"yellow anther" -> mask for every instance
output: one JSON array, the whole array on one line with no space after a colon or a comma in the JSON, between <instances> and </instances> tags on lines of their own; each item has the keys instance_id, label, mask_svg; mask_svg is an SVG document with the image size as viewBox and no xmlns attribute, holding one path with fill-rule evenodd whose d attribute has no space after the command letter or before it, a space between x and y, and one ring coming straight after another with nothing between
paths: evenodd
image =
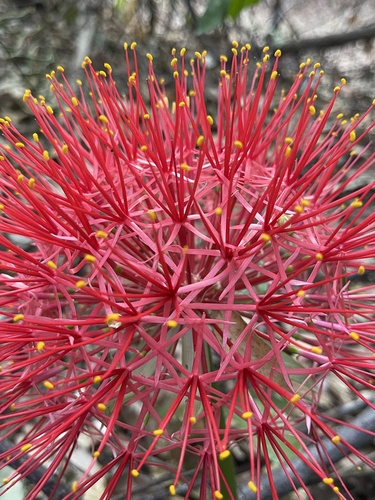
<instances>
[{"instance_id":1,"label":"yellow anther","mask_svg":"<svg viewBox=\"0 0 375 500\"><path fill-rule=\"evenodd\" d=\"M131 474L133 477L138 477L139 475L139 471L136 469L132 469Z\"/></svg>"},{"instance_id":2,"label":"yellow anther","mask_svg":"<svg viewBox=\"0 0 375 500\"><path fill-rule=\"evenodd\" d=\"M234 48L238 48L239 45L237 41L235 40L232 41L232 45Z\"/></svg>"},{"instance_id":3,"label":"yellow anther","mask_svg":"<svg viewBox=\"0 0 375 500\"><path fill-rule=\"evenodd\" d=\"M212 126L214 122L213 118L211 117L213 116L208 115L207 114L206 119L210 126Z\"/></svg>"},{"instance_id":4,"label":"yellow anther","mask_svg":"<svg viewBox=\"0 0 375 500\"><path fill-rule=\"evenodd\" d=\"M278 75L278 73L276 70L271 73L271 78L270 76L271 80L272 80L276 79Z\"/></svg>"},{"instance_id":5,"label":"yellow anther","mask_svg":"<svg viewBox=\"0 0 375 500\"><path fill-rule=\"evenodd\" d=\"M269 46L265 46L263 49L263 53L267 53L269 50Z\"/></svg>"},{"instance_id":6,"label":"yellow anther","mask_svg":"<svg viewBox=\"0 0 375 500\"><path fill-rule=\"evenodd\" d=\"M300 214L303 213L304 210L302 206L300 205L296 205L294 208L295 212Z\"/></svg>"},{"instance_id":7,"label":"yellow anther","mask_svg":"<svg viewBox=\"0 0 375 500\"><path fill-rule=\"evenodd\" d=\"M234 56L237 57L238 53L237 49L236 48L232 48L231 50Z\"/></svg>"},{"instance_id":8,"label":"yellow anther","mask_svg":"<svg viewBox=\"0 0 375 500\"><path fill-rule=\"evenodd\" d=\"M108 118L104 115L100 115L99 118L99 120L103 123L108 124L109 122Z\"/></svg>"},{"instance_id":9,"label":"yellow anther","mask_svg":"<svg viewBox=\"0 0 375 500\"><path fill-rule=\"evenodd\" d=\"M104 63L103 65L107 70L109 73L112 73L112 68L110 64L108 63Z\"/></svg>"},{"instance_id":10,"label":"yellow anther","mask_svg":"<svg viewBox=\"0 0 375 500\"><path fill-rule=\"evenodd\" d=\"M196 58L200 60L201 58L202 60L202 54L199 52L197 51L194 53Z\"/></svg>"},{"instance_id":11,"label":"yellow anther","mask_svg":"<svg viewBox=\"0 0 375 500\"><path fill-rule=\"evenodd\" d=\"M300 290L297 292L297 296L300 297L304 297L306 293L304 290Z\"/></svg>"},{"instance_id":12,"label":"yellow anther","mask_svg":"<svg viewBox=\"0 0 375 500\"><path fill-rule=\"evenodd\" d=\"M302 199L301 201L301 205L305 207L309 207L311 204L311 202L310 201L306 199Z\"/></svg>"},{"instance_id":13,"label":"yellow anther","mask_svg":"<svg viewBox=\"0 0 375 500\"><path fill-rule=\"evenodd\" d=\"M148 210L147 214L154 223L157 219L157 216L154 210Z\"/></svg>"},{"instance_id":14,"label":"yellow anther","mask_svg":"<svg viewBox=\"0 0 375 500\"><path fill-rule=\"evenodd\" d=\"M339 90L340 92L340 87L339 86L336 86L336 88L335 86L333 90L336 94Z\"/></svg>"},{"instance_id":15,"label":"yellow anther","mask_svg":"<svg viewBox=\"0 0 375 500\"><path fill-rule=\"evenodd\" d=\"M175 66L176 65L178 61L177 58L173 58L171 61L170 65L173 66Z\"/></svg>"},{"instance_id":16,"label":"yellow anther","mask_svg":"<svg viewBox=\"0 0 375 500\"><path fill-rule=\"evenodd\" d=\"M50 158L48 151L44 150L46 151L43 151L43 157L45 161L48 161Z\"/></svg>"},{"instance_id":17,"label":"yellow anther","mask_svg":"<svg viewBox=\"0 0 375 500\"><path fill-rule=\"evenodd\" d=\"M30 443L28 443L24 445L20 448L21 452L25 452L29 450L32 446L32 444Z\"/></svg>"},{"instance_id":18,"label":"yellow anther","mask_svg":"<svg viewBox=\"0 0 375 500\"><path fill-rule=\"evenodd\" d=\"M318 347L314 346L311 348L311 352L315 354L319 354L318 355L322 354L323 351L321 347Z\"/></svg>"},{"instance_id":19,"label":"yellow anther","mask_svg":"<svg viewBox=\"0 0 375 500\"><path fill-rule=\"evenodd\" d=\"M101 230L97 230L99 231L95 231L97 232L95 233L98 238L106 238L108 237L108 233L104 231Z\"/></svg>"},{"instance_id":20,"label":"yellow anther","mask_svg":"<svg viewBox=\"0 0 375 500\"><path fill-rule=\"evenodd\" d=\"M229 457L231 453L230 452L229 450L225 450L223 451L219 454L219 458L220 460L224 460Z\"/></svg>"},{"instance_id":21,"label":"yellow anther","mask_svg":"<svg viewBox=\"0 0 375 500\"><path fill-rule=\"evenodd\" d=\"M176 79L180 76L179 75L178 71L174 71L173 74L174 79Z\"/></svg>"},{"instance_id":22,"label":"yellow anther","mask_svg":"<svg viewBox=\"0 0 375 500\"><path fill-rule=\"evenodd\" d=\"M97 409L104 412L105 410L106 412L107 406L103 403L97 403L96 408L97 406Z\"/></svg>"},{"instance_id":23,"label":"yellow anther","mask_svg":"<svg viewBox=\"0 0 375 500\"><path fill-rule=\"evenodd\" d=\"M220 500L222 500L224 498L222 494L219 490L216 490L214 493L214 495L215 499Z\"/></svg>"},{"instance_id":24,"label":"yellow anther","mask_svg":"<svg viewBox=\"0 0 375 500\"><path fill-rule=\"evenodd\" d=\"M169 491L171 496L175 496L176 494L176 489L174 485L170 485L169 487Z\"/></svg>"},{"instance_id":25,"label":"yellow anther","mask_svg":"<svg viewBox=\"0 0 375 500\"><path fill-rule=\"evenodd\" d=\"M93 262L92 263L96 262L96 258L93 255L89 254L85 254L84 259L89 262Z\"/></svg>"},{"instance_id":26,"label":"yellow anther","mask_svg":"<svg viewBox=\"0 0 375 500\"><path fill-rule=\"evenodd\" d=\"M282 54L280 49L277 49L274 54L275 57L280 57Z\"/></svg>"},{"instance_id":27,"label":"yellow anther","mask_svg":"<svg viewBox=\"0 0 375 500\"><path fill-rule=\"evenodd\" d=\"M249 481L248 484L249 489L253 492L255 493L259 490L258 489L254 482L253 481Z\"/></svg>"},{"instance_id":28,"label":"yellow anther","mask_svg":"<svg viewBox=\"0 0 375 500\"><path fill-rule=\"evenodd\" d=\"M98 458L100 456L100 452L98 451L94 451L92 455L94 459L95 458Z\"/></svg>"},{"instance_id":29,"label":"yellow anther","mask_svg":"<svg viewBox=\"0 0 375 500\"><path fill-rule=\"evenodd\" d=\"M17 176L17 180L19 183L23 182L24 177L23 174L20 174Z\"/></svg>"},{"instance_id":30,"label":"yellow anther","mask_svg":"<svg viewBox=\"0 0 375 500\"><path fill-rule=\"evenodd\" d=\"M147 59L151 62L153 61L153 57L151 53L146 53L146 55Z\"/></svg>"},{"instance_id":31,"label":"yellow anther","mask_svg":"<svg viewBox=\"0 0 375 500\"><path fill-rule=\"evenodd\" d=\"M119 313L111 313L106 316L106 322L109 327L113 322L117 322L121 316Z\"/></svg>"},{"instance_id":32,"label":"yellow anther","mask_svg":"<svg viewBox=\"0 0 375 500\"><path fill-rule=\"evenodd\" d=\"M341 440L340 436L338 435L336 435L332 437L331 440L334 444L336 444L340 442Z\"/></svg>"},{"instance_id":33,"label":"yellow anther","mask_svg":"<svg viewBox=\"0 0 375 500\"><path fill-rule=\"evenodd\" d=\"M311 105L310 107L309 105L309 110L311 116L312 114L312 116L316 114L316 109L315 107Z\"/></svg>"},{"instance_id":34,"label":"yellow anther","mask_svg":"<svg viewBox=\"0 0 375 500\"><path fill-rule=\"evenodd\" d=\"M186 52L186 48L182 48L180 51L180 56L183 57L184 56Z\"/></svg>"},{"instance_id":35,"label":"yellow anther","mask_svg":"<svg viewBox=\"0 0 375 500\"><path fill-rule=\"evenodd\" d=\"M220 62L227 62L228 60L226 56L224 55L220 55ZM374 100L375 102L375 99Z\"/></svg>"},{"instance_id":36,"label":"yellow anther","mask_svg":"<svg viewBox=\"0 0 375 500\"><path fill-rule=\"evenodd\" d=\"M19 141L15 143L15 146L19 148L24 148L25 146L25 144Z\"/></svg>"},{"instance_id":37,"label":"yellow anther","mask_svg":"<svg viewBox=\"0 0 375 500\"><path fill-rule=\"evenodd\" d=\"M2 481L3 484L5 485L9 483L9 479L7 478L3 478Z\"/></svg>"},{"instance_id":38,"label":"yellow anther","mask_svg":"<svg viewBox=\"0 0 375 500\"><path fill-rule=\"evenodd\" d=\"M346 85L346 83L347 83L345 78L341 78L341 83L342 85Z\"/></svg>"},{"instance_id":39,"label":"yellow anther","mask_svg":"<svg viewBox=\"0 0 375 500\"><path fill-rule=\"evenodd\" d=\"M299 400L301 396L298 394L293 395L290 399L290 402L294 404L295 403Z\"/></svg>"},{"instance_id":40,"label":"yellow anther","mask_svg":"<svg viewBox=\"0 0 375 500\"><path fill-rule=\"evenodd\" d=\"M143 117L145 120L149 120L150 119L150 115L147 113L146 112L143 116Z\"/></svg>"},{"instance_id":41,"label":"yellow anther","mask_svg":"<svg viewBox=\"0 0 375 500\"><path fill-rule=\"evenodd\" d=\"M54 113L53 108L51 106L47 105L46 108L46 110L49 115L53 115Z\"/></svg>"},{"instance_id":42,"label":"yellow anther","mask_svg":"<svg viewBox=\"0 0 375 500\"><path fill-rule=\"evenodd\" d=\"M199 148L203 143L204 141L204 136L200 135L197 139L197 143L196 143Z\"/></svg>"},{"instance_id":43,"label":"yellow anther","mask_svg":"<svg viewBox=\"0 0 375 500\"><path fill-rule=\"evenodd\" d=\"M315 257L317 261L322 261L324 257L322 253L318 252L319 253L316 253Z\"/></svg>"},{"instance_id":44,"label":"yellow anther","mask_svg":"<svg viewBox=\"0 0 375 500\"><path fill-rule=\"evenodd\" d=\"M244 420L247 420L251 418L253 414L251 411L246 411L248 412L244 412L241 416Z\"/></svg>"},{"instance_id":45,"label":"yellow anther","mask_svg":"<svg viewBox=\"0 0 375 500\"><path fill-rule=\"evenodd\" d=\"M135 49L137 45L137 43L136 42L132 42L130 46L131 50L135 50Z\"/></svg>"},{"instance_id":46,"label":"yellow anther","mask_svg":"<svg viewBox=\"0 0 375 500\"><path fill-rule=\"evenodd\" d=\"M177 326L178 324L179 323L175 320L171 319L172 320L168 320L167 323L166 323L169 328L173 328Z\"/></svg>"},{"instance_id":47,"label":"yellow anther","mask_svg":"<svg viewBox=\"0 0 375 500\"><path fill-rule=\"evenodd\" d=\"M77 107L79 104L78 99L76 97L72 97L71 100L72 105L75 107Z\"/></svg>"},{"instance_id":48,"label":"yellow anther","mask_svg":"<svg viewBox=\"0 0 375 500\"><path fill-rule=\"evenodd\" d=\"M35 178L30 178L28 181L28 187L31 189L33 189L35 185Z\"/></svg>"},{"instance_id":49,"label":"yellow anther","mask_svg":"<svg viewBox=\"0 0 375 500\"><path fill-rule=\"evenodd\" d=\"M79 288L84 288L82 287L86 286L86 282L83 280L78 280L75 284L76 287Z\"/></svg>"},{"instance_id":50,"label":"yellow anther","mask_svg":"<svg viewBox=\"0 0 375 500\"><path fill-rule=\"evenodd\" d=\"M181 169L187 172L191 169L190 168L186 163L182 163L180 166Z\"/></svg>"},{"instance_id":51,"label":"yellow anther","mask_svg":"<svg viewBox=\"0 0 375 500\"><path fill-rule=\"evenodd\" d=\"M52 383L49 381L44 381L43 384L46 389L52 390L54 387L53 383Z\"/></svg>"},{"instance_id":52,"label":"yellow anther","mask_svg":"<svg viewBox=\"0 0 375 500\"><path fill-rule=\"evenodd\" d=\"M67 145L65 143L63 146L62 144L61 150L63 154L67 154L68 153L68 149L69 149Z\"/></svg>"},{"instance_id":53,"label":"yellow anther","mask_svg":"<svg viewBox=\"0 0 375 500\"><path fill-rule=\"evenodd\" d=\"M196 417L192 416L190 418L189 416L189 421L191 425L197 424L196 423Z\"/></svg>"},{"instance_id":54,"label":"yellow anther","mask_svg":"<svg viewBox=\"0 0 375 500\"><path fill-rule=\"evenodd\" d=\"M13 318L13 322L18 322L24 319L24 315L22 314L16 314Z\"/></svg>"},{"instance_id":55,"label":"yellow anther","mask_svg":"<svg viewBox=\"0 0 375 500\"><path fill-rule=\"evenodd\" d=\"M349 338L350 336L353 340L358 341L360 337L360 335L358 333L354 332L350 332L349 334Z\"/></svg>"},{"instance_id":56,"label":"yellow anther","mask_svg":"<svg viewBox=\"0 0 375 500\"><path fill-rule=\"evenodd\" d=\"M353 208L361 208L363 206L363 202L360 200L356 200L354 201L349 205Z\"/></svg>"},{"instance_id":57,"label":"yellow anther","mask_svg":"<svg viewBox=\"0 0 375 500\"><path fill-rule=\"evenodd\" d=\"M269 58L269 55L267 54L263 57L263 61L264 63L268 62Z\"/></svg>"},{"instance_id":58,"label":"yellow anther","mask_svg":"<svg viewBox=\"0 0 375 500\"><path fill-rule=\"evenodd\" d=\"M269 242L271 240L271 236L270 235L266 233L262 233L260 237L260 239L264 241L265 242Z\"/></svg>"},{"instance_id":59,"label":"yellow anther","mask_svg":"<svg viewBox=\"0 0 375 500\"><path fill-rule=\"evenodd\" d=\"M219 216L222 215L222 209L221 207L217 207L216 209L215 207L215 214Z\"/></svg>"},{"instance_id":60,"label":"yellow anther","mask_svg":"<svg viewBox=\"0 0 375 500\"><path fill-rule=\"evenodd\" d=\"M354 142L356 139L356 134L355 130L352 130L349 135L349 138L350 142Z\"/></svg>"},{"instance_id":61,"label":"yellow anther","mask_svg":"<svg viewBox=\"0 0 375 500\"><path fill-rule=\"evenodd\" d=\"M93 377L93 383L96 384L100 383L102 381L102 377L98 375L97 375Z\"/></svg>"},{"instance_id":62,"label":"yellow anther","mask_svg":"<svg viewBox=\"0 0 375 500\"><path fill-rule=\"evenodd\" d=\"M157 429L153 431L153 435L156 436L161 436L164 432L164 430L162 429Z\"/></svg>"},{"instance_id":63,"label":"yellow anther","mask_svg":"<svg viewBox=\"0 0 375 500\"><path fill-rule=\"evenodd\" d=\"M226 77L227 75L227 74L226 70L222 69L221 71L220 69L220 74L222 77Z\"/></svg>"},{"instance_id":64,"label":"yellow anther","mask_svg":"<svg viewBox=\"0 0 375 500\"><path fill-rule=\"evenodd\" d=\"M365 268L362 264L358 269L357 272L359 275L363 275L365 272Z\"/></svg>"},{"instance_id":65,"label":"yellow anther","mask_svg":"<svg viewBox=\"0 0 375 500\"><path fill-rule=\"evenodd\" d=\"M323 478L323 480L322 480L324 484L329 485L333 484L334 480L335 479L331 478L325 477L327 478Z\"/></svg>"},{"instance_id":66,"label":"yellow anther","mask_svg":"<svg viewBox=\"0 0 375 500\"><path fill-rule=\"evenodd\" d=\"M47 263L47 265L50 269L55 270L57 269L57 267L55 263L53 261L49 260Z\"/></svg>"},{"instance_id":67,"label":"yellow anther","mask_svg":"<svg viewBox=\"0 0 375 500\"><path fill-rule=\"evenodd\" d=\"M285 149L284 157L285 156L287 158L289 157L292 151L292 148L289 146L288 145Z\"/></svg>"},{"instance_id":68,"label":"yellow anther","mask_svg":"<svg viewBox=\"0 0 375 500\"><path fill-rule=\"evenodd\" d=\"M39 352L42 352L45 346L45 343L43 341L39 341L36 346L36 350Z\"/></svg>"}]
</instances>

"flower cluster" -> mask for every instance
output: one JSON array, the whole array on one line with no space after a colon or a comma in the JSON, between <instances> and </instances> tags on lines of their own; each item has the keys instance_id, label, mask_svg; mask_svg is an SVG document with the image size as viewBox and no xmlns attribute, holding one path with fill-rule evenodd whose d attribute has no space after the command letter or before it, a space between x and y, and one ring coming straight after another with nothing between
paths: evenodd
<instances>
[{"instance_id":1,"label":"flower cluster","mask_svg":"<svg viewBox=\"0 0 375 500\"><path fill-rule=\"evenodd\" d=\"M331 101L320 110L316 93L325 72L308 60L301 67L289 91L278 91L280 50L271 55L265 47L262 61L251 67L248 44L241 48L234 41L230 58L221 55L218 77L217 113L208 114L205 98L205 53L197 53L188 63L184 50L172 52L174 101L168 101L164 83L155 76L152 55L148 55L147 99L141 94L144 78L139 73L135 45L125 45L128 90L123 96L116 87L110 64L98 72L87 57L83 64L85 79L71 86L62 67L48 75L55 104L26 90L23 98L35 116L38 130L31 140L21 135L8 116L0 120L3 138L0 148L0 297L1 311L0 336L1 386L0 440L19 436L10 449L0 452L0 467L14 464L14 473L2 479L4 490L44 465L45 471L25 498L32 499L53 479L57 491L82 433L92 439L92 462L74 482L67 498L78 498L103 476L107 480L101 499L111 499L120 479L127 478L125 498L129 499L143 469L164 468L170 475L169 495L175 495L183 484L186 499L194 488L202 498L235 498L224 464L231 459L231 443L243 442L249 451L248 493L261 500L260 479L267 476L273 498L278 498L273 478L275 461L280 462L294 490L309 490L292 459L297 458L341 498L352 497L327 456L327 439L352 459L355 466L375 464L335 431L341 420L324 413L319 401L328 376L339 381L371 407L364 388L372 389L375 347L375 287L351 284L351 276L374 269L375 242L374 183L360 183L364 172L374 165L375 155L363 140L375 124L371 117L375 100L364 114L348 120L332 116L335 101L346 81L333 89ZM26 237L30 248L24 249L11 234ZM101 468L95 467L104 451L111 456Z\"/></svg>"}]
</instances>

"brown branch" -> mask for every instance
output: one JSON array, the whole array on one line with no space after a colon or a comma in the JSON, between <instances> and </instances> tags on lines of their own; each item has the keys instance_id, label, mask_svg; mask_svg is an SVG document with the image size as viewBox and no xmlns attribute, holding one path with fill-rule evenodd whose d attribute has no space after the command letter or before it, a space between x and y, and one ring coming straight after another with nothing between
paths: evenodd
<instances>
[{"instance_id":1,"label":"brown branch","mask_svg":"<svg viewBox=\"0 0 375 500\"><path fill-rule=\"evenodd\" d=\"M297 53L306 49L324 49L332 47L339 46L355 42L359 40L370 40L375 38L375 23L352 31L327 36L319 38L308 38L287 42L278 46L284 53Z\"/></svg>"}]
</instances>

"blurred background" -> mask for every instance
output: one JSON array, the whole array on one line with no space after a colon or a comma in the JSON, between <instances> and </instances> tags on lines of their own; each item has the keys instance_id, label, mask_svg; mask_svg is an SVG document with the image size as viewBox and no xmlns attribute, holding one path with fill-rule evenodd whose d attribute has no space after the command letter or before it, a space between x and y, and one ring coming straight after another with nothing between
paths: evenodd
<instances>
[{"instance_id":1,"label":"blurred background","mask_svg":"<svg viewBox=\"0 0 375 500\"><path fill-rule=\"evenodd\" d=\"M319 97L327 101L341 77L345 77L349 85L341 94L340 111L349 116L364 110L375 96L375 2L371 0L211 0L77 0L0 0L0 116L9 115L25 133L33 131L33 120L22 100L24 89L29 87L35 95L48 94L49 85L44 76L58 65L64 66L71 81L81 76L81 62L88 54L100 70L105 61L112 65L117 83L125 82L123 42L137 41L139 56L152 52L159 76L170 75L170 51L172 47L187 47L192 55L195 50L208 50L208 66L213 72L208 81L208 99L214 98L217 81L217 67L220 54L230 53L230 43L234 38L241 44L251 42L255 58L260 55L263 47L268 44L273 51L279 47L283 53L280 69L284 80L293 79L300 62L310 56L314 62L320 62L326 74Z\"/></svg>"}]
</instances>

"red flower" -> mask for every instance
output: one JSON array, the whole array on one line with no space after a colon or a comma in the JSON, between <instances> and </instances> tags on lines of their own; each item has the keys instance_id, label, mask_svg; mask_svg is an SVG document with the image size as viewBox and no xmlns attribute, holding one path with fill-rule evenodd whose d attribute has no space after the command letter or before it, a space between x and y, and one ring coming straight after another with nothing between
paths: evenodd
<instances>
[{"instance_id":1,"label":"red flower","mask_svg":"<svg viewBox=\"0 0 375 500\"><path fill-rule=\"evenodd\" d=\"M109 64L96 73L88 57L83 64L86 83L78 82L78 93L73 90L60 67L48 76L57 106L52 107L26 90L24 98L35 116L40 131L30 141L19 133L8 117L0 120L6 146L0 146L1 214L1 304L0 345L2 390L0 428L4 440L20 430L23 439L0 455L2 466L17 464L14 474L4 479L6 488L43 465L48 467L26 498L33 499L53 476L57 489L82 433L92 439L92 462L65 498L78 498L101 477L109 478L101 499L110 499L121 476L127 475L127 499L144 465L174 471L169 494L186 482L185 497L199 484L201 498L233 496L223 467L231 442L247 439L250 457L249 488L259 499L261 475L268 475L271 494L278 495L273 478L275 460L280 462L290 480L308 491L307 483L294 465L293 456L306 465L342 498L352 498L339 476L334 480L335 466L323 458L328 439L345 454L351 453L356 465L375 463L336 433L336 424L351 425L323 414L319 402L327 376L336 378L371 407L363 388L371 389L374 367L374 287L354 288L349 277L375 269L372 259L375 249L375 215L372 210L374 183L351 187L374 163L374 153L360 145L374 124L369 115L375 103L361 116L348 121L330 116L344 80L334 90L331 102L320 111L315 97L324 72L306 61L288 92L277 92L279 50L270 58L267 48L250 79L249 47L233 43L231 64L222 55L216 117L208 115L205 100L205 53L196 53L189 67L182 48L179 58L173 50L174 103L168 103L163 83L158 82L149 53L148 104L143 97L134 44L125 47L129 89L124 97L117 90ZM109 463L98 469L93 467L104 449L112 453ZM24 250L6 235L26 236L31 248Z\"/></svg>"}]
</instances>

